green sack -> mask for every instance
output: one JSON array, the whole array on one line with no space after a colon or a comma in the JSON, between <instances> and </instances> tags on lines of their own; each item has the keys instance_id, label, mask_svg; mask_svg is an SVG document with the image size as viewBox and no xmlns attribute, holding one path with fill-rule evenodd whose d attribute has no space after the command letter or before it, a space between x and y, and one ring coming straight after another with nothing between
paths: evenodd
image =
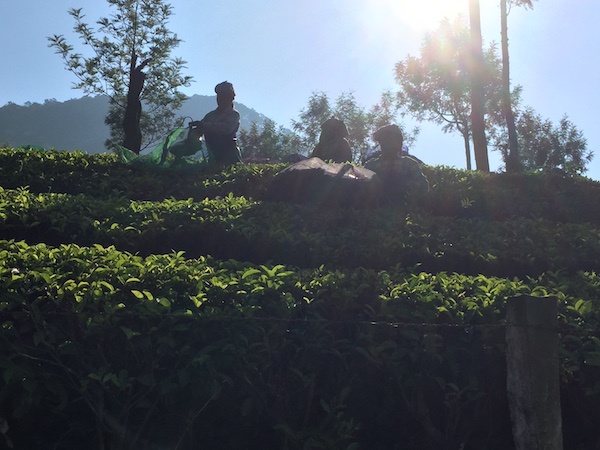
<instances>
[{"instance_id":1,"label":"green sack","mask_svg":"<svg viewBox=\"0 0 600 450\"><path fill-rule=\"evenodd\" d=\"M201 137L195 130L190 127L185 128L180 128L176 129L177 133L167 147L167 150L176 157L182 157L191 156L202 150L202 142Z\"/></svg>"},{"instance_id":2,"label":"green sack","mask_svg":"<svg viewBox=\"0 0 600 450\"><path fill-rule=\"evenodd\" d=\"M148 166L154 166L169 167L173 165L190 165L207 164L212 160L200 137L190 126L186 127L179 127L174 129L148 153L139 155L124 147L119 145L115 146L114 151L122 162L129 164Z\"/></svg>"}]
</instances>

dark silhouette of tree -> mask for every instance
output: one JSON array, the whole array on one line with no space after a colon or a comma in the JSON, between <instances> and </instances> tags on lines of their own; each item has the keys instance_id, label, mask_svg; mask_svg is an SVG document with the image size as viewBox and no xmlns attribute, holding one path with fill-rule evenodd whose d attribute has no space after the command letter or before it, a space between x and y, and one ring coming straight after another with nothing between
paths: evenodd
<instances>
[{"instance_id":1,"label":"dark silhouette of tree","mask_svg":"<svg viewBox=\"0 0 600 450\"><path fill-rule=\"evenodd\" d=\"M328 95L323 92L313 92L309 99L306 107L301 110L297 121L293 119L292 124L292 129L301 136L301 141L303 146L309 154L318 141L321 130L321 124L323 123L333 115L333 110Z\"/></svg>"},{"instance_id":2,"label":"dark silhouette of tree","mask_svg":"<svg viewBox=\"0 0 600 450\"><path fill-rule=\"evenodd\" d=\"M238 142L242 155L245 160L260 159L266 158L273 159L281 159L287 155L300 153L302 149L300 143L300 138L294 133L284 129L282 126L277 127L276 123L270 119L266 119L262 125L262 128L254 121L249 129L241 129Z\"/></svg>"},{"instance_id":3,"label":"dark silhouette of tree","mask_svg":"<svg viewBox=\"0 0 600 450\"><path fill-rule=\"evenodd\" d=\"M142 71L147 64L151 61L150 57L137 66L137 55L133 53L131 59L130 73L126 107L123 120L123 127L124 135L123 146L139 154L141 150L142 138L142 133L140 128L140 124L142 113L141 95L143 90L146 74Z\"/></svg>"},{"instance_id":4,"label":"dark silhouette of tree","mask_svg":"<svg viewBox=\"0 0 600 450\"><path fill-rule=\"evenodd\" d=\"M424 37L419 57L410 56L396 65L396 80L400 86L397 99L403 111L410 114L420 121L425 120L440 124L444 132L458 131L463 136L467 169L471 171L471 140L472 136L471 115L471 87L470 66L472 59L470 48L470 32L464 20L458 19L452 23L447 20L442 21L439 27L433 32ZM484 97L487 123L486 127L498 134L495 128L505 125L500 112L501 90L501 62L494 44L490 44L483 54L483 70L479 72L484 85ZM521 88L517 86L513 92L514 101L518 101Z\"/></svg>"},{"instance_id":5,"label":"dark silhouette of tree","mask_svg":"<svg viewBox=\"0 0 600 450\"><path fill-rule=\"evenodd\" d=\"M470 33L471 37L469 73L471 84L471 130L473 138L474 153L477 170L489 172L489 163L485 130L485 98L484 75L485 68L484 63L480 16L480 9L479 0L469 0Z\"/></svg>"},{"instance_id":6,"label":"dark silhouette of tree","mask_svg":"<svg viewBox=\"0 0 600 450\"><path fill-rule=\"evenodd\" d=\"M63 35L54 35L48 38L51 47L63 58L66 68L79 79L72 87L83 90L87 94L109 95L111 108L105 120L111 131L111 138L107 142L107 147L120 143L136 152L161 138L176 125L175 112L187 97L177 89L190 84L191 77L181 75L186 61L171 57L172 50L182 41L166 27L173 7L162 0L106 0L117 10L113 15L97 20L98 30L94 29L84 21L82 9L70 9L69 13L75 20L74 30L82 41L91 51L91 57L76 52Z\"/></svg>"},{"instance_id":7,"label":"dark silhouette of tree","mask_svg":"<svg viewBox=\"0 0 600 450\"><path fill-rule=\"evenodd\" d=\"M519 153L519 144L510 92L510 66L509 55L508 32L508 20L509 6L514 5L532 8L532 0L500 0L501 18L501 38L502 60L502 82L503 87L502 110L506 123L508 134L508 152L505 157L506 168L507 172L517 172L523 169Z\"/></svg>"},{"instance_id":8,"label":"dark silhouette of tree","mask_svg":"<svg viewBox=\"0 0 600 450\"><path fill-rule=\"evenodd\" d=\"M515 120L520 152L520 161L524 170L535 170L548 171L557 169L569 175L582 174L587 170L586 165L593 159L593 152L587 149L587 141L580 130L571 122L566 114L561 119L556 126L551 120L544 118L530 107L526 107L521 111L516 111ZM507 135L497 141L497 146L503 156L504 161L508 161L508 152Z\"/></svg>"}]
</instances>

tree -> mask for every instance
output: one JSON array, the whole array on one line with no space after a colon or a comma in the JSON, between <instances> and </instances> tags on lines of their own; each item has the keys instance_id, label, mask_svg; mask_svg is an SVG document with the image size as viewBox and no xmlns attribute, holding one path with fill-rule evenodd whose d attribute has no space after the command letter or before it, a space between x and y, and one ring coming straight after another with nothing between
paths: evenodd
<instances>
[{"instance_id":1,"label":"tree","mask_svg":"<svg viewBox=\"0 0 600 450\"><path fill-rule=\"evenodd\" d=\"M349 135L347 139L353 152L354 160L361 160L373 146L372 135L375 130L373 117L361 106L357 102L352 93L343 93L336 99L335 106L335 116L344 122L348 128Z\"/></svg>"},{"instance_id":2,"label":"tree","mask_svg":"<svg viewBox=\"0 0 600 450\"><path fill-rule=\"evenodd\" d=\"M301 137L301 143L308 153L312 151L319 139L321 128L321 124L331 117L334 113L327 94L323 92L313 92L306 107L300 111L299 121L292 120L292 127Z\"/></svg>"},{"instance_id":3,"label":"tree","mask_svg":"<svg viewBox=\"0 0 600 450\"><path fill-rule=\"evenodd\" d=\"M519 145L510 92L510 68L508 38L508 8L509 4L514 4L518 6L532 7L532 0L500 0L501 18L501 38L502 60L502 109L508 132L508 153L506 154L505 161L507 172L519 172L522 168L519 153Z\"/></svg>"},{"instance_id":4,"label":"tree","mask_svg":"<svg viewBox=\"0 0 600 450\"><path fill-rule=\"evenodd\" d=\"M507 172L513 172L520 171L521 167L515 121L511 103L510 102L510 75L508 45L507 6L507 0L501 0L501 38L502 60L502 108L507 127L509 140L508 148L508 152L505 159L506 168Z\"/></svg>"},{"instance_id":5,"label":"tree","mask_svg":"<svg viewBox=\"0 0 600 450\"><path fill-rule=\"evenodd\" d=\"M516 126L519 143L521 160L524 170L538 170L547 171L557 169L561 170L570 175L581 174L587 170L586 165L593 159L593 152L587 149L587 142L582 133L569 119L567 115L563 116L557 125L553 124L551 120L543 118L531 108L526 108L516 114ZM505 140L503 145L498 146L503 155L504 160L507 160L508 145Z\"/></svg>"},{"instance_id":6,"label":"tree","mask_svg":"<svg viewBox=\"0 0 600 450\"><path fill-rule=\"evenodd\" d=\"M256 122L253 122L249 130L244 129L240 130L239 143L244 159L281 159L287 155L300 153L301 149L300 138L294 133L285 129L281 126L277 127L274 121L270 119L266 119L263 124L261 130Z\"/></svg>"},{"instance_id":7,"label":"tree","mask_svg":"<svg viewBox=\"0 0 600 450\"><path fill-rule=\"evenodd\" d=\"M398 113L400 109L397 99L393 92L391 90L387 90L381 93L379 102L371 108L370 113L373 123L373 127L376 129L394 123L397 119ZM418 134L418 129L413 130L413 136L410 138L416 138L416 134Z\"/></svg>"},{"instance_id":8,"label":"tree","mask_svg":"<svg viewBox=\"0 0 600 450\"><path fill-rule=\"evenodd\" d=\"M172 51L182 41L166 27L173 7L162 0L107 0L110 6L116 8L116 12L109 17L102 18L96 22L99 27L95 30L85 22L81 9L70 9L69 13L75 20L74 30L84 45L91 49L91 57L76 52L63 35L54 35L48 38L51 47L61 56L67 69L75 75L78 80L73 87L87 94L108 96L110 100L109 112L105 120L111 131L111 137L107 142L107 147L119 143L137 152L163 137L165 133L176 125L175 113L187 97L178 90L184 86L189 86L192 77L181 75L186 62L179 58L170 57Z\"/></svg>"},{"instance_id":9,"label":"tree","mask_svg":"<svg viewBox=\"0 0 600 450\"><path fill-rule=\"evenodd\" d=\"M459 19L452 23L447 20L442 21L437 29L424 37L419 57L409 56L403 61L396 64L395 77L400 89L397 94L397 99L404 113L409 113L419 121L426 120L441 125L444 132L458 131L463 137L467 169L471 171L471 148L470 144L472 136L471 105L471 88L470 65L472 60L470 48L470 34L464 20ZM484 106L486 111L487 129L502 126L503 121L500 114L501 88L501 63L494 43L488 46L483 54L483 69L480 74L484 89ZM518 102L521 89L517 86L513 91L513 101Z\"/></svg>"},{"instance_id":10,"label":"tree","mask_svg":"<svg viewBox=\"0 0 600 450\"><path fill-rule=\"evenodd\" d=\"M477 170L489 172L489 164L485 131L485 89L484 85L485 69L481 30L479 0L469 0L470 32L470 54L468 70L471 88L471 124L473 140L474 152Z\"/></svg>"},{"instance_id":11,"label":"tree","mask_svg":"<svg viewBox=\"0 0 600 450\"><path fill-rule=\"evenodd\" d=\"M347 138L352 149L355 161L363 162L369 150L376 146L371 135L381 126L396 122L396 118L398 111L397 103L390 92L383 92L380 101L369 110L359 105L352 93L342 93L332 105L327 94L322 92L314 92L309 99L307 107L301 110L298 121L292 121L293 128L300 137L302 145L308 153L312 152L319 139L322 123L333 116L341 120L346 124L349 134ZM418 133L418 128L406 133L402 124L398 124L403 130L405 134L405 141L410 144L415 140Z\"/></svg>"}]
</instances>

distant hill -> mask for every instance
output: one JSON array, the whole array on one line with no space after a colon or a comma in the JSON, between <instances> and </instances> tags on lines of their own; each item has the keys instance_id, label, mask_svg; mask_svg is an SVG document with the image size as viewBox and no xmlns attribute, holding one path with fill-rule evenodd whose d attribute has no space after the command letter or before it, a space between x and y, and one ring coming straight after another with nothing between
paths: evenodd
<instances>
[{"instance_id":1,"label":"distant hill","mask_svg":"<svg viewBox=\"0 0 600 450\"><path fill-rule=\"evenodd\" d=\"M12 103L0 107L0 146L18 147L28 145L61 150L80 150L90 153L105 152L104 142L109 136L109 129L104 123L109 104L107 96L96 96L69 100L64 102L53 100L47 100L43 103L28 103L23 106ZM178 115L199 120L208 112L216 107L215 96L194 95L185 102ZM266 117L252 109L236 102L236 108L241 114L241 128L250 128L253 121L260 125L265 121Z\"/></svg>"}]
</instances>

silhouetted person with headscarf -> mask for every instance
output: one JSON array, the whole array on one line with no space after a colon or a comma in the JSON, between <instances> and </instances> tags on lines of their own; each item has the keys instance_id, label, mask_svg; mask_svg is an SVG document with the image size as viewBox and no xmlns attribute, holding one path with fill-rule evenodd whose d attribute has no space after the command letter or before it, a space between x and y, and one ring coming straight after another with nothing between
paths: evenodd
<instances>
[{"instance_id":1,"label":"silhouetted person with headscarf","mask_svg":"<svg viewBox=\"0 0 600 450\"><path fill-rule=\"evenodd\" d=\"M397 125L392 124L381 127L373 134L373 138L379 145L381 149L381 156L368 160L365 164L365 168L374 171L383 183L383 200L395 203L404 203L416 195L428 191L429 184L422 171L420 164L415 159L403 153L403 134Z\"/></svg>"},{"instance_id":2,"label":"silhouetted person with headscarf","mask_svg":"<svg viewBox=\"0 0 600 450\"><path fill-rule=\"evenodd\" d=\"M215 86L215 91L217 95L217 108L207 114L202 120L192 122L191 125L200 135L204 135L205 140L209 153L217 164L228 165L234 164L242 161L239 148L237 146L237 140L236 136L240 123L240 116L238 111L234 108L233 103L235 96L235 92L232 84L226 81Z\"/></svg>"},{"instance_id":3,"label":"silhouetted person with headscarf","mask_svg":"<svg viewBox=\"0 0 600 450\"><path fill-rule=\"evenodd\" d=\"M352 161L352 151L347 138L349 134L348 130L344 122L332 116L321 125L321 133L318 142L310 157L317 157L325 161L332 161L338 163L348 162Z\"/></svg>"}]
</instances>

